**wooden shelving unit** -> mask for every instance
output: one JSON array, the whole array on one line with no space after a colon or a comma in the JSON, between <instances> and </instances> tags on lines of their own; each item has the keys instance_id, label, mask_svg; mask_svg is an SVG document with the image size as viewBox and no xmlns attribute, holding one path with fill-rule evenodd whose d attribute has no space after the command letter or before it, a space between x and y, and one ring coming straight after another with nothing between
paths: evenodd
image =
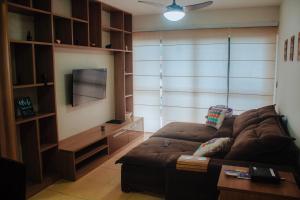
<instances>
[{"instance_id":1,"label":"wooden shelving unit","mask_svg":"<svg viewBox=\"0 0 300 200\"><path fill-rule=\"evenodd\" d=\"M14 121L20 146L17 150L21 156L20 160L26 164L27 172L27 196L31 196L51 184L59 178L58 161L58 139L55 92L54 53L57 48L64 48L81 50L104 51L110 52L114 55L115 97L115 118L124 121L133 115L133 98L132 45L132 18L131 14L114 7L95 0L69 0L71 4L71 15L57 14L54 10L52 0L6 0L7 12L18 15L18 20L29 30L22 30L21 35L9 34L10 59L10 68L12 80L11 87L14 99L27 96L32 100L35 116L25 118L20 116L13 104L8 105L15 111L15 121ZM110 153L119 148L110 146L111 138L107 136L74 152L75 161L76 179L104 161ZM29 31L32 38L26 37ZM26 27L29 23L30 27Z\"/></svg>"},{"instance_id":2,"label":"wooden shelving unit","mask_svg":"<svg viewBox=\"0 0 300 200\"><path fill-rule=\"evenodd\" d=\"M105 161L116 152L120 149L136 139L141 138L144 134L144 129L143 118L132 118L127 120L121 124L103 124L102 126L105 126L105 131L101 131L101 126L99 126L78 134L64 140L60 142L59 147L60 160L59 164L62 175L65 179L74 181L87 173L98 166Z\"/></svg>"}]
</instances>

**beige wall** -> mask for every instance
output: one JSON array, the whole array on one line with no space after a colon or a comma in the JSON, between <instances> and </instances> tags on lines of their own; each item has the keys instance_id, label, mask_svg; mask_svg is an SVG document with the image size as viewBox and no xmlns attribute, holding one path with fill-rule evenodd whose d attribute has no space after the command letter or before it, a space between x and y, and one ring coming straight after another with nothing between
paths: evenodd
<instances>
[{"instance_id":1,"label":"beige wall","mask_svg":"<svg viewBox=\"0 0 300 200\"><path fill-rule=\"evenodd\" d=\"M113 56L105 52L81 51L66 49L60 49L55 51L55 78L56 88L57 110L59 137L60 140L98 125L114 118L114 71L113 64L114 66ZM107 95L106 99L93 102L77 107L72 107L69 101L70 97L69 93L72 92L68 87L68 83L66 75L71 74L73 69L86 69L89 68L107 68L108 72L107 89Z\"/></svg>"},{"instance_id":2,"label":"beige wall","mask_svg":"<svg viewBox=\"0 0 300 200\"><path fill-rule=\"evenodd\" d=\"M297 61L297 57L295 53L294 60L293 62L289 61L285 62L283 58L284 46L284 41L289 38L289 48L290 46L290 40L291 36L295 35L295 52L298 50L298 34L300 31L300 0L284 0L281 7L280 14L279 42L278 63L278 83L279 83L277 91L277 103L278 109L280 113L286 115L288 119L288 125L291 133L296 139L298 146L300 146L300 92L299 88L300 84L300 61ZM290 51L288 47L288 56Z\"/></svg>"},{"instance_id":3,"label":"beige wall","mask_svg":"<svg viewBox=\"0 0 300 200\"><path fill-rule=\"evenodd\" d=\"M85 51L87 50L79 51L68 49L61 49L55 51L55 75L57 107L58 129L60 140L68 137L96 126L109 120L114 118L114 73L113 69L114 64L113 57L110 53L105 52ZM71 74L73 69L84 69L86 68L107 68L108 72L107 89L107 98L103 100L97 101L73 108L68 100L70 95L71 90L67 88L66 75ZM71 16L70 0L53 0L53 12L65 16ZM107 36L103 38L106 42L107 41Z\"/></svg>"},{"instance_id":4,"label":"beige wall","mask_svg":"<svg viewBox=\"0 0 300 200\"><path fill-rule=\"evenodd\" d=\"M172 22L168 21L161 15L153 15L133 16L133 29L135 32L142 31L173 30L184 29L215 28L242 27L270 26L277 26L279 18L279 7L261 7L259 8L250 8L236 9L214 10L210 10L206 11L204 10L196 11L188 13L184 19L178 22Z\"/></svg>"}]
</instances>

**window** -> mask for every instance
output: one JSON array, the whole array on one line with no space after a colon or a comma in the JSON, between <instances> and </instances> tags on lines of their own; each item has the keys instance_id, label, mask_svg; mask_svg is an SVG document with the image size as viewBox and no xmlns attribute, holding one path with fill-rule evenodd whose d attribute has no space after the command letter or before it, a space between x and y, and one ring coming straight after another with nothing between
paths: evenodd
<instances>
[{"instance_id":1,"label":"window","mask_svg":"<svg viewBox=\"0 0 300 200\"><path fill-rule=\"evenodd\" d=\"M216 29L194 30L134 33L134 75L135 115L145 117L145 130L153 132L169 122L177 121L203 123L209 107L213 105L229 105L237 114L249 109L267 105L273 103L276 42L276 28L248 28L246 29Z\"/></svg>"}]
</instances>

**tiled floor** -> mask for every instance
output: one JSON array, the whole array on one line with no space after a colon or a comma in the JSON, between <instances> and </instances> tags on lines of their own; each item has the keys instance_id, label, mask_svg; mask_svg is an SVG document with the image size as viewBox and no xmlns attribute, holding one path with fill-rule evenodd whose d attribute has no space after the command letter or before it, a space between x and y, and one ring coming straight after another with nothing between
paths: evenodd
<instances>
[{"instance_id":1,"label":"tiled floor","mask_svg":"<svg viewBox=\"0 0 300 200\"><path fill-rule=\"evenodd\" d=\"M162 200L162 198L151 196L145 194L131 193L122 193L120 186L120 166L114 164L116 160L126 153L132 148L140 143L142 141L137 141L120 152L100 166L91 172L87 175L75 182L71 182L63 180L61 180L49 187L44 190L30 199L31 200ZM151 135L149 134L145 134L145 140Z\"/></svg>"}]
</instances>

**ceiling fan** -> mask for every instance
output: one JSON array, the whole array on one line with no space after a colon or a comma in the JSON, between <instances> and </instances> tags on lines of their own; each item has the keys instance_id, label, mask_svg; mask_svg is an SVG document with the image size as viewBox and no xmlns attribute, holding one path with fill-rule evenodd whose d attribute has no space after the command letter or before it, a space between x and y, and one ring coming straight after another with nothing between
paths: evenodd
<instances>
[{"instance_id":1,"label":"ceiling fan","mask_svg":"<svg viewBox=\"0 0 300 200\"><path fill-rule=\"evenodd\" d=\"M168 20L173 21L178 21L182 19L185 15L185 12L199 9L204 8L213 4L213 1L207 1L205 2L192 5L182 6L177 4L176 1L177 0L173 0L173 2L171 5L167 6L166 6L163 4L157 2L153 2L145 0L138 0L139 3L142 3L158 7L166 7L166 12L165 10L164 15Z\"/></svg>"}]
</instances>

